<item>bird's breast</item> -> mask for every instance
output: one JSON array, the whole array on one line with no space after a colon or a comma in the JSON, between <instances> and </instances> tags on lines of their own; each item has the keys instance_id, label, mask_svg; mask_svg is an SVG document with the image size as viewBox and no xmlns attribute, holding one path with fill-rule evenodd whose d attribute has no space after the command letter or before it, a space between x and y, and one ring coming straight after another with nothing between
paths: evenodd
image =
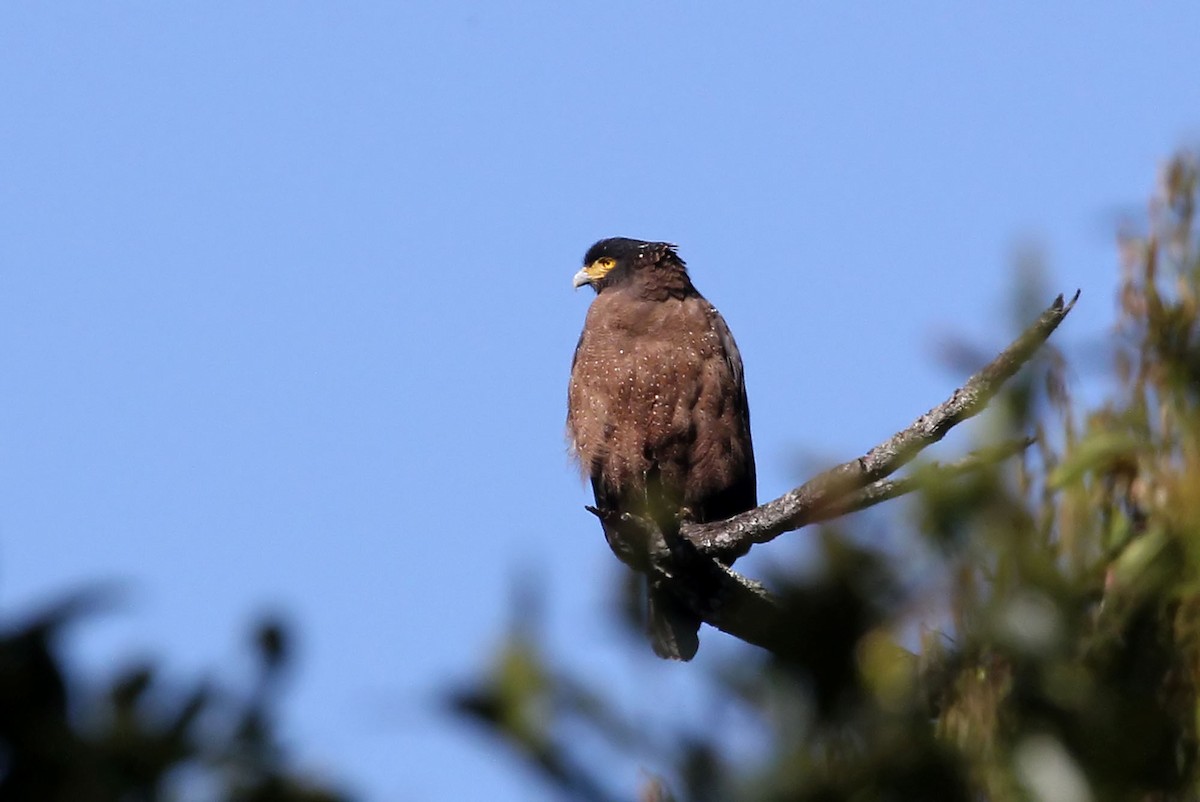
<instances>
[{"instance_id":1,"label":"bird's breast","mask_svg":"<svg viewBox=\"0 0 1200 802\"><path fill-rule=\"evenodd\" d=\"M656 303L653 309L622 309L623 314L590 314L578 349L570 383L570 433L584 472L631 477L643 475L655 465L686 463L689 447L696 434L696 413L711 374L725 365L717 353L718 340L711 328L685 316L681 303Z\"/></svg>"}]
</instances>

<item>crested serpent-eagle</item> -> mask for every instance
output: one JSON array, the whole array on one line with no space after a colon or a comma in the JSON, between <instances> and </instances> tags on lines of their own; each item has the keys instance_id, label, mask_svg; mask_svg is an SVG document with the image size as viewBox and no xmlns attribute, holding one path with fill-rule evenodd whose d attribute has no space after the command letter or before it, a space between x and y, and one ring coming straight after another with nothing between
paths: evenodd
<instances>
[{"instance_id":1,"label":"crested serpent-eagle","mask_svg":"<svg viewBox=\"0 0 1200 802\"><path fill-rule=\"evenodd\" d=\"M676 536L682 520L700 523L722 520L756 506L755 469L742 361L729 328L719 313L693 286L684 262L669 243L610 238L599 241L587 251L582 269L574 276L575 287L590 285L595 291L574 356L568 392L567 430L573 452L592 484L597 506L602 513L629 513L653 520L668 538ZM665 583L650 580L647 629L655 652L661 657L688 660L697 652L700 619ZM621 541L611 517L601 517L610 543Z\"/></svg>"}]
</instances>

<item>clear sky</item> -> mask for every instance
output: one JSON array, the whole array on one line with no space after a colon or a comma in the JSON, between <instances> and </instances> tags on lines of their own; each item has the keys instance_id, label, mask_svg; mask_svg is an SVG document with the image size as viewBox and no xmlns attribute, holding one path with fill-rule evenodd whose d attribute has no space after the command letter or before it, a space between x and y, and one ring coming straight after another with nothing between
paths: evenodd
<instances>
[{"instance_id":1,"label":"clear sky","mask_svg":"<svg viewBox=\"0 0 1200 802\"><path fill-rule=\"evenodd\" d=\"M433 693L480 670L509 623L514 584L538 583L551 655L634 702L685 706L687 666L664 664L630 646L610 615L614 564L563 446L565 379L590 292L572 292L570 278L592 241L615 234L677 242L699 288L724 312L744 355L764 500L803 480L799 464L854 457L943 398L964 376L938 360L941 346L959 336L986 352L1010 335L1014 255L1032 244L1045 255L1048 293L1084 289L1080 307L1061 332L1062 344L1095 342L1111 318L1116 271L1112 232L1119 217L1140 212L1162 160L1200 131L1200 86L1195 58L1200 3L763 3L7 2L0 9L0 601L10 617L87 579L126 580L127 606L76 631L73 658L102 677L123 657L155 654L172 675L243 671L244 628L259 610L286 609L302 637L283 727L301 764L373 799L549 799L544 790L476 734L438 713ZM700 662L725 636L707 631Z\"/></svg>"}]
</instances>

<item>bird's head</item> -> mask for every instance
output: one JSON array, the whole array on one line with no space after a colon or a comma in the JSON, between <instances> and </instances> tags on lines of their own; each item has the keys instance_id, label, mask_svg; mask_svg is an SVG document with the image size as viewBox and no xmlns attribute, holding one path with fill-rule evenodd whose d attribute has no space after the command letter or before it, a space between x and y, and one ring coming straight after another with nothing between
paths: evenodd
<instances>
[{"instance_id":1,"label":"bird's head","mask_svg":"<svg viewBox=\"0 0 1200 802\"><path fill-rule=\"evenodd\" d=\"M660 264L676 266L685 277L683 261L676 254L674 245L666 242L650 242L625 238L616 237L600 240L588 249L583 261L583 267L573 276L573 284L575 288L590 284L597 294L607 288L631 281L644 268Z\"/></svg>"}]
</instances>

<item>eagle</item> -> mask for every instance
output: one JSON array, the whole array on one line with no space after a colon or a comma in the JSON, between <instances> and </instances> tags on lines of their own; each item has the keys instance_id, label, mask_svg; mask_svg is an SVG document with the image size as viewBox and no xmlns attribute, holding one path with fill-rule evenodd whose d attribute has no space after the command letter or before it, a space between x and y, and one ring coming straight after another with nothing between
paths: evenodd
<instances>
[{"instance_id":1,"label":"eagle","mask_svg":"<svg viewBox=\"0 0 1200 802\"><path fill-rule=\"evenodd\" d=\"M603 513L629 513L653 520L669 538L684 521L702 523L722 520L757 506L755 467L742 359L729 328L717 309L697 291L674 244L610 237L593 244L573 280L576 289L587 284L595 291L573 359L568 390L567 431L572 453L591 482L597 508ZM650 581L647 630L655 653L667 659L690 660L698 650L699 617L664 584ZM619 539L610 515L601 515L610 544Z\"/></svg>"}]
</instances>

